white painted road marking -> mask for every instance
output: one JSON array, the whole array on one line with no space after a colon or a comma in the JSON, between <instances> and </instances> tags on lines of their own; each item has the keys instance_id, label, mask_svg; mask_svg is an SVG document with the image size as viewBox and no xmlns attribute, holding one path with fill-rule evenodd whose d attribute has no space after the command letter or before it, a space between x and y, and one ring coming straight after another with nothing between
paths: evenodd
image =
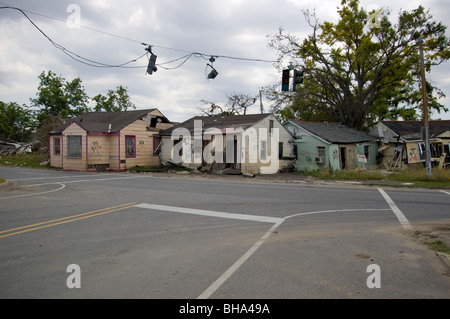
<instances>
[{"instance_id":1,"label":"white painted road marking","mask_svg":"<svg viewBox=\"0 0 450 319\"><path fill-rule=\"evenodd\" d=\"M50 182L38 184L27 185L19 186L22 187L33 187L50 185L55 184L64 184L77 183L90 182L103 181L118 180L127 179L142 178L142 176L130 176L128 177L123 177L103 178L95 178L83 180L61 181L63 182Z\"/></svg>"},{"instance_id":2,"label":"white painted road marking","mask_svg":"<svg viewBox=\"0 0 450 319\"><path fill-rule=\"evenodd\" d=\"M260 222L275 223L254 245L231 266L215 281L203 292L196 299L207 299L216 291L220 288L220 286L232 276L257 250L284 221L290 218L305 215L338 212L370 211L376 211L391 210L389 209L352 209L336 210L320 211L301 213L279 218L263 216L238 214L227 213L205 210L185 208L169 206L142 203L135 207L153 210L181 213L223 218L236 219Z\"/></svg>"},{"instance_id":3,"label":"white painted road marking","mask_svg":"<svg viewBox=\"0 0 450 319\"><path fill-rule=\"evenodd\" d=\"M406 229L413 229L413 228L405 216L398 207L384 190L380 188L378 188L379 191L386 201L400 222L402 226Z\"/></svg>"},{"instance_id":4,"label":"white painted road marking","mask_svg":"<svg viewBox=\"0 0 450 319\"><path fill-rule=\"evenodd\" d=\"M55 183L53 184L57 184L61 186L60 188L48 191L35 193L19 195L15 195L6 197L0 197L0 201L2 199L7 199L23 197L33 196L37 195L41 195L50 193L59 191L65 188L67 186L61 183Z\"/></svg>"},{"instance_id":5,"label":"white painted road marking","mask_svg":"<svg viewBox=\"0 0 450 319\"><path fill-rule=\"evenodd\" d=\"M137 205L137 207L146 209L164 211L180 213L198 215L213 217L233 219L252 221L270 223L278 223L284 220L281 218L277 218L264 216L252 215L240 214L228 213L205 210L186 208L169 206L149 204L142 203L144 204Z\"/></svg>"},{"instance_id":6,"label":"white painted road marking","mask_svg":"<svg viewBox=\"0 0 450 319\"><path fill-rule=\"evenodd\" d=\"M56 182L50 182L44 183L18 186L18 188L27 188L43 186L52 185L61 185L61 187L57 189L48 191L33 193L20 195L16 195L5 197L0 197L0 201L2 199L8 199L15 198L32 196L45 194L59 191L65 188L67 186L64 184L77 183L96 181L105 181L123 179L127 179L138 178L141 176L132 176L130 177L125 177L105 178L99 179L77 180L68 181ZM54 177L50 177L48 178L52 178Z\"/></svg>"},{"instance_id":7,"label":"white painted road marking","mask_svg":"<svg viewBox=\"0 0 450 319\"><path fill-rule=\"evenodd\" d=\"M196 299L206 299L210 297L226 280L232 276L235 271L239 269L242 264L246 262L246 260L252 256L254 252L258 249L281 224L285 220L282 218L279 219L281 220L274 225L242 256L224 273L212 284L201 294Z\"/></svg>"}]
</instances>

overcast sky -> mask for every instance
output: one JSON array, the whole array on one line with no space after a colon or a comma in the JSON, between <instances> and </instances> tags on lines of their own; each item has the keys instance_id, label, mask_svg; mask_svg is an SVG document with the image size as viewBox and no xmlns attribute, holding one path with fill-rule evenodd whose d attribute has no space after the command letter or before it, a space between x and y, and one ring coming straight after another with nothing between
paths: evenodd
<instances>
[{"instance_id":1,"label":"overcast sky","mask_svg":"<svg viewBox=\"0 0 450 319\"><path fill-rule=\"evenodd\" d=\"M75 61L53 46L19 11L0 9L0 101L31 105L29 99L35 97L39 81L38 76L43 71L51 71L69 81L79 77L88 95L92 97L100 93L104 94L120 85L126 87L137 109L157 108L172 121L182 121L199 114L198 107L202 107L201 100L211 101L222 105L226 103L226 94L239 93L257 96L261 88L279 80L281 75L271 62L242 60L249 59L275 61L278 53L267 47L268 41L267 35L276 33L280 27L301 39L312 32L301 11L305 9L315 10L321 21L336 21L338 16L336 8L340 4L340 0L154 0L130 0L126 1L86 0L81 1L69 0L0 0L0 5L8 5L21 8L46 35L56 43L84 58L110 65L118 65L138 58L146 53L143 43L151 44L161 67L151 75L146 75L147 56L127 65L140 68L96 68ZM447 0L416 1L412 0L391 1L365 0L360 2L365 9L386 8L391 9L391 18L396 18L398 10L413 10L421 4L430 11L435 20L450 26L450 9ZM448 97L440 102L450 108L450 65L448 62L434 69L428 76ZM226 56L240 59L218 57L213 65L219 74L214 80L207 80L207 74L212 70L207 64L210 56ZM185 59L179 59L193 52L203 53L203 57L193 56L180 66ZM263 99L264 111L270 111L270 103ZM450 119L449 113L433 116L437 118ZM259 113L259 101L249 112ZM77 27L77 16L81 27Z\"/></svg>"}]
</instances>

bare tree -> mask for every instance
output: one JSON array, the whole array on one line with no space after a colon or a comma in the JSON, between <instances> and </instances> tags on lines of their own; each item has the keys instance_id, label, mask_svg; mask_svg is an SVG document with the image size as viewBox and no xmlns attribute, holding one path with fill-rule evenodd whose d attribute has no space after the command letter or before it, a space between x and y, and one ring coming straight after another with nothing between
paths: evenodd
<instances>
[{"instance_id":1,"label":"bare tree","mask_svg":"<svg viewBox=\"0 0 450 319\"><path fill-rule=\"evenodd\" d=\"M246 94L238 93L233 93L229 95L226 95L228 100L224 107L219 105L214 102L203 100L199 101L204 105L198 108L202 115L210 116L219 115L246 115L249 107L250 107L256 103L257 97L251 96Z\"/></svg>"},{"instance_id":2,"label":"bare tree","mask_svg":"<svg viewBox=\"0 0 450 319\"><path fill-rule=\"evenodd\" d=\"M232 93L231 95L227 95L228 101L227 106L228 104L228 109L234 114L240 114L244 115L247 113L247 109L256 103L257 98L256 97L245 94L237 93Z\"/></svg>"}]
</instances>

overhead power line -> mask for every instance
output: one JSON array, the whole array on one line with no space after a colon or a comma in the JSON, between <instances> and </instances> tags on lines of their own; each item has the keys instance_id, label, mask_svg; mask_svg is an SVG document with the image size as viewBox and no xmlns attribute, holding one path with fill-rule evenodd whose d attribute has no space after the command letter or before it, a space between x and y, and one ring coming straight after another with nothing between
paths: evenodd
<instances>
[{"instance_id":1,"label":"overhead power line","mask_svg":"<svg viewBox=\"0 0 450 319\"><path fill-rule=\"evenodd\" d=\"M46 38L50 41L53 46L60 50L72 59L84 64L94 67L103 68L141 68L136 66L126 66L129 64L135 62L145 56L146 56L146 53L135 59L117 65L113 65L100 62L89 59L82 56L72 51L67 49L63 46L54 41L37 26L22 9L14 7L10 7L4 6L6 7L0 7L0 9L11 9L16 10L22 13L37 30Z\"/></svg>"},{"instance_id":2,"label":"overhead power line","mask_svg":"<svg viewBox=\"0 0 450 319\"><path fill-rule=\"evenodd\" d=\"M86 58L66 48L60 44L54 41L41 29L35 23L26 13L26 12L57 21L67 23L66 21L54 17L8 5L0 1L0 4L5 4L0 9L9 9L16 10L23 14L27 19L43 36L49 40L54 47L60 50L72 59L89 66L100 68L144 68L147 66L129 66L129 64L136 62L148 54L148 52L136 58L120 64L115 65L101 62ZM194 57L208 59L211 57L254 62L258 62L273 63L277 61L237 57L224 55L217 55L194 52L173 48L155 45L151 45L152 47L180 52L189 53L183 56L157 65L164 69L169 70L177 69L187 62L190 58ZM143 45L148 46L147 43L126 37L107 32L83 25L79 25L79 27L106 35L126 40ZM180 64L174 67L168 67L167 65L178 61L182 61Z\"/></svg>"}]
</instances>

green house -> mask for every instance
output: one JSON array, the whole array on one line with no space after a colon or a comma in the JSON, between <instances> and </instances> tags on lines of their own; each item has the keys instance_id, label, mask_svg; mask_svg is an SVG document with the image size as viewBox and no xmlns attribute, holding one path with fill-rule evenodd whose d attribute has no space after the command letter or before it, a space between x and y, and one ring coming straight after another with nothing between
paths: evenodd
<instances>
[{"instance_id":1,"label":"green house","mask_svg":"<svg viewBox=\"0 0 450 319\"><path fill-rule=\"evenodd\" d=\"M294 136L293 143L294 151L296 158L294 165L297 171L309 171L323 169L343 170L345 169L352 170L357 168L362 169L371 168L375 168L377 164L378 143L376 138L365 132L359 131L338 123L318 122L309 122L292 120L288 120L283 125Z\"/></svg>"}]
</instances>

